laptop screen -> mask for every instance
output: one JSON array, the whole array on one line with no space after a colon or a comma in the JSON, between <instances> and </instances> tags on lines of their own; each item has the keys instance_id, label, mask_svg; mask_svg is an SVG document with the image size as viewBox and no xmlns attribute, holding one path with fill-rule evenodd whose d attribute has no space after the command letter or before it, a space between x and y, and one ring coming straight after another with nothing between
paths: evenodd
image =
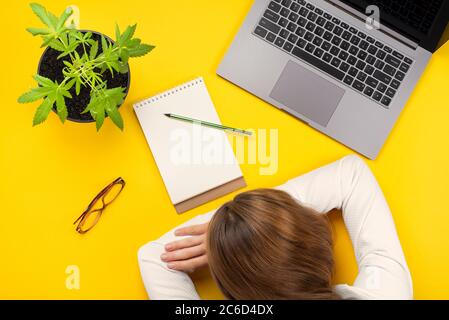
<instances>
[{"instance_id":1,"label":"laptop screen","mask_svg":"<svg viewBox=\"0 0 449 320\"><path fill-rule=\"evenodd\" d=\"M368 1L364 0L340 0L344 3L356 9L366 15L371 16L371 11L367 12L368 6L377 6L381 23L396 31L417 43L422 47L432 52L436 49L444 30L448 24L449 14L449 0L372 0Z\"/></svg>"}]
</instances>

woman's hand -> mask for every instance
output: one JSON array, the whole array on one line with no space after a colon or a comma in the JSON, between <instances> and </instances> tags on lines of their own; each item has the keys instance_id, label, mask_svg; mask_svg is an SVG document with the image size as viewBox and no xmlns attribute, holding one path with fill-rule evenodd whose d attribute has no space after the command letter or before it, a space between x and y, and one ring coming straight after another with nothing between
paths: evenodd
<instances>
[{"instance_id":1,"label":"woman's hand","mask_svg":"<svg viewBox=\"0 0 449 320\"><path fill-rule=\"evenodd\" d=\"M174 270L188 272L192 272L199 268L207 266L208 262L206 254L206 237L209 222L204 224L191 226L174 231L176 236L191 236L187 238L167 244L165 247L166 252L161 256L161 260L167 263L167 268Z\"/></svg>"}]
</instances>

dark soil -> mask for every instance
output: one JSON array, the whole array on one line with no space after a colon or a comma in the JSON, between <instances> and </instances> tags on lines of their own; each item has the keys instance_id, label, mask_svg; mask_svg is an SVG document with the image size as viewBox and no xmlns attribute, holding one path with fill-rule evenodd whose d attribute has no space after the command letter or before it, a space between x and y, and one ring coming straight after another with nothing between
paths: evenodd
<instances>
[{"instance_id":1,"label":"dark soil","mask_svg":"<svg viewBox=\"0 0 449 320\"><path fill-rule=\"evenodd\" d=\"M57 58L61 53L51 48L47 48L42 57L39 67L38 74L58 82L61 83L64 78L62 70L65 66L63 60L70 61L70 57L66 56L58 60ZM82 113L90 102L90 88L82 87L79 95L77 97L75 90L75 85L70 91L74 99L65 98L68 111L68 119L73 121L86 122L92 122L94 120L89 113L83 114ZM114 73L114 78L109 70L108 70L103 73L103 79L107 81L107 87L112 88L121 87L126 88L126 93L128 92L129 86L129 73L124 74ZM101 43L101 37L99 34L93 33L92 39L100 42L98 55L102 52ZM79 46L77 50L81 56L83 53L83 48Z\"/></svg>"}]
</instances>

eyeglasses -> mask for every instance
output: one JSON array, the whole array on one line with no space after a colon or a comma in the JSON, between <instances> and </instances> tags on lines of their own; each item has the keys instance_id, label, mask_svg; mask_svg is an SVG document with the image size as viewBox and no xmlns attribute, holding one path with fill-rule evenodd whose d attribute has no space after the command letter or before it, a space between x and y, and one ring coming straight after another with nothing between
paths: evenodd
<instances>
[{"instance_id":1,"label":"eyeglasses","mask_svg":"<svg viewBox=\"0 0 449 320\"><path fill-rule=\"evenodd\" d=\"M98 222L104 210L119 196L126 184L122 178L118 178L102 190L92 201L84 212L74 223L74 225L77 224L76 231L81 234L84 234L91 230Z\"/></svg>"}]
</instances>

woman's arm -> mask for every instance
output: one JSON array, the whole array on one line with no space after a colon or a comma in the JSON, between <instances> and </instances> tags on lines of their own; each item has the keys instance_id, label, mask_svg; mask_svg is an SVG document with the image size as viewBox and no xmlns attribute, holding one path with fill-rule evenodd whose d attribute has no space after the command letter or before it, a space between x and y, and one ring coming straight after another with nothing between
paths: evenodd
<instances>
[{"instance_id":1,"label":"woman's arm","mask_svg":"<svg viewBox=\"0 0 449 320\"><path fill-rule=\"evenodd\" d=\"M344 298L356 298L360 297L386 299L413 299L412 281L397 234L395 226L389 207L377 182L367 165L359 158L355 156L350 156L290 181L280 188L290 193L302 203L311 207L320 212L328 212L334 209L342 209L343 217L353 245L359 270L358 275L352 287L346 286L338 286L337 289Z\"/></svg>"},{"instance_id":2,"label":"woman's arm","mask_svg":"<svg viewBox=\"0 0 449 320\"><path fill-rule=\"evenodd\" d=\"M148 296L154 300L196 300L200 299L196 291L193 283L187 273L179 271L172 270L168 268L167 263L161 260L161 255L165 253L166 249L166 245L180 239L187 239L184 237L179 237L175 235L175 230L172 230L157 240L150 242L139 249L138 254L138 260L142 277ZM215 211L207 214L198 216L182 225L179 228L202 224L210 221Z\"/></svg>"}]
</instances>

